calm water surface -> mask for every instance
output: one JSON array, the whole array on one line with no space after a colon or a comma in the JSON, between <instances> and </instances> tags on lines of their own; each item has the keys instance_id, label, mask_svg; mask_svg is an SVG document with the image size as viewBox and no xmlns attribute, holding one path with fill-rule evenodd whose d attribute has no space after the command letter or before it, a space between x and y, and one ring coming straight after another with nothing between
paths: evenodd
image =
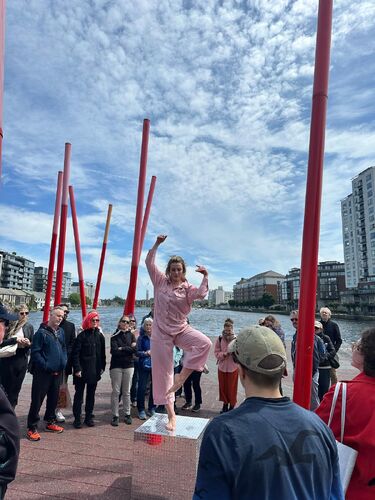
<instances>
[{"instance_id":1,"label":"calm water surface","mask_svg":"<svg viewBox=\"0 0 375 500\"><path fill-rule=\"evenodd\" d=\"M189 317L191 325L211 337L215 337L221 333L224 321L227 317L231 317L234 321L235 331L239 331L242 327L257 323L262 314L258 313L202 309L193 309ZM341 334L347 349L351 342L357 339L363 330L374 325L374 321L356 321L340 319L336 321L340 328ZM109 335L115 330L118 320L121 316L122 312L122 308L110 307L97 308L100 315L102 328L105 333ZM275 314L275 316L281 324L286 334L286 338L292 339L294 331L292 327L288 316ZM42 312L32 312L30 315L30 321L36 329L42 321ZM72 310L68 318L78 326L81 321L81 314L79 310ZM149 309L141 308L137 308L135 313L138 323L149 311Z\"/></svg>"}]
</instances>

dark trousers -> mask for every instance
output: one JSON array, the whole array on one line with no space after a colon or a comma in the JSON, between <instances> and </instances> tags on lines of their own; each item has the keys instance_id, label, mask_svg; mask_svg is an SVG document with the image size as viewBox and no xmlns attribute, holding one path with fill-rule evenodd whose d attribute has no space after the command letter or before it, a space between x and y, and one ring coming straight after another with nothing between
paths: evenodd
<instances>
[{"instance_id":1,"label":"dark trousers","mask_svg":"<svg viewBox=\"0 0 375 500\"><path fill-rule=\"evenodd\" d=\"M85 417L86 422L87 421L93 418L92 417L95 401L95 393L97 385L97 381L93 384L88 384L80 378L76 377L74 379L75 391L73 405L73 413L75 420L79 421L81 418L82 406L84 394L85 387L86 385Z\"/></svg>"},{"instance_id":2,"label":"dark trousers","mask_svg":"<svg viewBox=\"0 0 375 500\"><path fill-rule=\"evenodd\" d=\"M192 388L193 388L195 399L195 404L202 404L202 400L200 382L202 372L193 371L191 375L187 378L184 384L184 388L185 398L187 403L192 403Z\"/></svg>"},{"instance_id":3,"label":"dark trousers","mask_svg":"<svg viewBox=\"0 0 375 500\"><path fill-rule=\"evenodd\" d=\"M152 392L152 385L151 370L144 370L140 365L138 368L138 380L137 401L137 405L138 411L145 411L145 400L146 388L149 380L151 381L151 385L149 394L148 405L149 410L153 408L154 404Z\"/></svg>"},{"instance_id":4,"label":"dark trousers","mask_svg":"<svg viewBox=\"0 0 375 500\"><path fill-rule=\"evenodd\" d=\"M174 374L179 374L182 370L182 366L180 365L176 366L178 367L174 367ZM182 395L182 387L180 387L175 393L175 397L178 397Z\"/></svg>"},{"instance_id":5,"label":"dark trousers","mask_svg":"<svg viewBox=\"0 0 375 500\"><path fill-rule=\"evenodd\" d=\"M134 370L132 380L131 388L130 392L131 402L133 402L137 400L137 396L138 378L138 361L134 361Z\"/></svg>"},{"instance_id":6,"label":"dark trousers","mask_svg":"<svg viewBox=\"0 0 375 500\"><path fill-rule=\"evenodd\" d=\"M326 392L328 392L330 386L331 372L330 368L326 368L328 369L319 369L319 379L318 394L321 402Z\"/></svg>"},{"instance_id":7,"label":"dark trousers","mask_svg":"<svg viewBox=\"0 0 375 500\"><path fill-rule=\"evenodd\" d=\"M0 360L0 376L4 390L12 407L15 408L18 402L18 398L26 373L28 361L27 357L23 355L21 356L15 356L8 358L4 358Z\"/></svg>"},{"instance_id":8,"label":"dark trousers","mask_svg":"<svg viewBox=\"0 0 375 500\"><path fill-rule=\"evenodd\" d=\"M27 425L28 429L36 430L39 420L40 420L39 413L41 406L46 396L47 396L46 409L44 419L49 423L54 422L60 383L60 374L56 375L39 370L36 370L33 376L31 395L31 401L30 408L27 420Z\"/></svg>"}]
</instances>

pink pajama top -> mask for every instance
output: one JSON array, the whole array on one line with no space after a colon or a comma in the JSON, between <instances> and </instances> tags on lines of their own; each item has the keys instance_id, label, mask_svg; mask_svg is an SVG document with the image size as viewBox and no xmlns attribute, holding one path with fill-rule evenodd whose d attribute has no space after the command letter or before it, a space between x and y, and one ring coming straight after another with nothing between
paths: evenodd
<instances>
[{"instance_id":1,"label":"pink pajama top","mask_svg":"<svg viewBox=\"0 0 375 500\"><path fill-rule=\"evenodd\" d=\"M217 360L218 368L221 372L231 373L237 370L238 368L237 364L233 360L232 355L227 355L229 342L226 339L224 335L221 335L221 339L217 338L214 349L214 353Z\"/></svg>"},{"instance_id":2,"label":"pink pajama top","mask_svg":"<svg viewBox=\"0 0 375 500\"><path fill-rule=\"evenodd\" d=\"M193 301L198 299L202 299L208 294L208 278L204 276L202 280L201 284L198 288L191 284L186 280L177 286L173 285L166 275L159 270L155 263L156 249L148 251L145 262L152 282L154 286L154 304L155 310L153 326L153 335L164 334L175 336L183 332L188 326L187 317L191 310Z\"/></svg>"}]
</instances>

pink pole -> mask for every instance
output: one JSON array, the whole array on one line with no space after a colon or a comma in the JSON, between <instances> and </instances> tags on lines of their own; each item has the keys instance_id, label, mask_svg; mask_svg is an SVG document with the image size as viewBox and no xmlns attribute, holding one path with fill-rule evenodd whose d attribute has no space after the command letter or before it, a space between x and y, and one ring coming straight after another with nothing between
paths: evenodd
<instances>
[{"instance_id":1,"label":"pink pole","mask_svg":"<svg viewBox=\"0 0 375 500\"><path fill-rule=\"evenodd\" d=\"M112 211L112 204L109 204L108 208L107 217L104 236L103 241L101 256L98 273L94 298L93 305L93 309L96 309L98 304L100 288L101 283L104 264L107 245L109 230Z\"/></svg>"},{"instance_id":2,"label":"pink pole","mask_svg":"<svg viewBox=\"0 0 375 500\"><path fill-rule=\"evenodd\" d=\"M131 271L130 278L129 287L124 309L124 314L134 314L137 278L138 274L138 263L140 254L141 236L142 217L144 198L147 162L148 144L149 138L150 122L148 119L144 119L143 124L142 145L141 150L140 167L138 189L137 203L134 235L132 257Z\"/></svg>"},{"instance_id":3,"label":"pink pole","mask_svg":"<svg viewBox=\"0 0 375 500\"><path fill-rule=\"evenodd\" d=\"M82 318L84 319L86 315L86 300L84 287L84 283L82 262L80 246L79 232L78 228L78 224L74 194L73 187L69 185L69 194L73 225L74 234L77 265L79 281L80 296L81 302Z\"/></svg>"},{"instance_id":4,"label":"pink pole","mask_svg":"<svg viewBox=\"0 0 375 500\"><path fill-rule=\"evenodd\" d=\"M61 209L60 226L59 243L55 290L55 298L54 302L55 306L61 303L62 289L64 258L65 251L66 231L68 208L68 190L70 171L71 143L65 143L64 167L63 184Z\"/></svg>"},{"instance_id":5,"label":"pink pole","mask_svg":"<svg viewBox=\"0 0 375 500\"><path fill-rule=\"evenodd\" d=\"M5 0L0 0L0 180L1 182L2 168L2 152L3 130L3 103L4 81L4 65L5 43Z\"/></svg>"},{"instance_id":6,"label":"pink pole","mask_svg":"<svg viewBox=\"0 0 375 500\"><path fill-rule=\"evenodd\" d=\"M62 193L63 176L63 172L59 170L58 175L56 195L55 205L54 218L51 242L49 263L47 279L47 284L46 291L44 308L43 313L43 322L48 322L50 305L53 283L53 275L57 242L58 230L59 219L61 207Z\"/></svg>"},{"instance_id":7,"label":"pink pole","mask_svg":"<svg viewBox=\"0 0 375 500\"><path fill-rule=\"evenodd\" d=\"M138 261L138 265L140 264L139 263L143 246L149 218L152 202L155 188L156 180L156 176L152 176L149 191L144 215L143 220L141 232L141 236L140 251Z\"/></svg>"},{"instance_id":8,"label":"pink pole","mask_svg":"<svg viewBox=\"0 0 375 500\"><path fill-rule=\"evenodd\" d=\"M324 151L326 115L327 106L332 18L332 0L319 0L319 7L313 97L310 136L310 142L306 194L301 266L298 328L297 341L297 352L293 400L303 408L309 408L311 391L314 341L314 327L316 300L319 238Z\"/></svg>"}]
</instances>

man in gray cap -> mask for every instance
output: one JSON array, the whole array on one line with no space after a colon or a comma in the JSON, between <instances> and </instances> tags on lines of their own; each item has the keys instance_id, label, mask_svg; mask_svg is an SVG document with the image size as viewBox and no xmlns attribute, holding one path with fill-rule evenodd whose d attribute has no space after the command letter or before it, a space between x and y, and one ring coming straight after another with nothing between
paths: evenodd
<instances>
[{"instance_id":1,"label":"man in gray cap","mask_svg":"<svg viewBox=\"0 0 375 500\"><path fill-rule=\"evenodd\" d=\"M263 326L255 325L242 330L228 348L238 365L239 377L245 391L246 399L238 408L214 418L206 428L201 447L195 490L193 499L232 500L247 498L254 500L293 499L304 499L315 500L344 498L340 480L337 447L331 431L315 414L300 407L281 395L279 389L281 379L286 370L287 360L285 349L281 340L273 331Z\"/></svg>"}]
</instances>

